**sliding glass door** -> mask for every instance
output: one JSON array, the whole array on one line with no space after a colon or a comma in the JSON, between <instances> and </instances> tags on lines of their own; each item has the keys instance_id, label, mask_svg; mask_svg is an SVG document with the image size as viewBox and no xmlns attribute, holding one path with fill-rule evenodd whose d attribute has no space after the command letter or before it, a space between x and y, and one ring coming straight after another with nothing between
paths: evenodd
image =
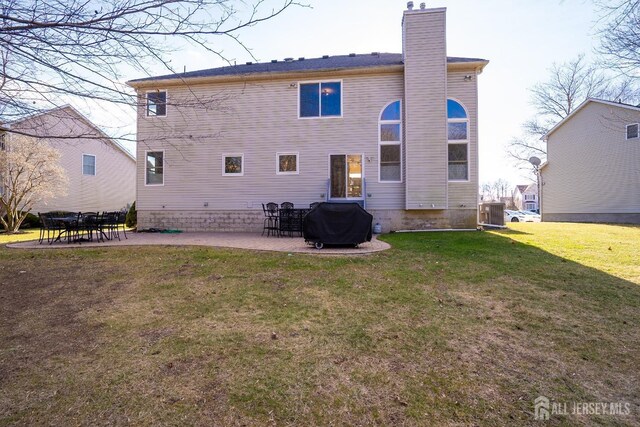
<instances>
[{"instance_id":1,"label":"sliding glass door","mask_svg":"<svg viewBox=\"0 0 640 427\"><path fill-rule=\"evenodd\" d=\"M363 166L361 154L332 154L329 159L330 175L330 199L363 199Z\"/></svg>"}]
</instances>

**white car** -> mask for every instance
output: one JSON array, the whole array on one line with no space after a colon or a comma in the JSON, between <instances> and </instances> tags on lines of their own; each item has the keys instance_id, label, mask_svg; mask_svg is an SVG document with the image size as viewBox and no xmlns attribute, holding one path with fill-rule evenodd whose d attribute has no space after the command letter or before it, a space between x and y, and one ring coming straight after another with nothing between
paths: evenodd
<instances>
[{"instance_id":1,"label":"white car","mask_svg":"<svg viewBox=\"0 0 640 427\"><path fill-rule=\"evenodd\" d=\"M527 221L526 216L522 213L518 211L509 210L505 210L504 213L505 222L525 222Z\"/></svg>"},{"instance_id":2,"label":"white car","mask_svg":"<svg viewBox=\"0 0 640 427\"><path fill-rule=\"evenodd\" d=\"M538 214L534 212L526 210L519 211L519 213L523 213L526 218L526 222L541 222L541 216Z\"/></svg>"}]
</instances>

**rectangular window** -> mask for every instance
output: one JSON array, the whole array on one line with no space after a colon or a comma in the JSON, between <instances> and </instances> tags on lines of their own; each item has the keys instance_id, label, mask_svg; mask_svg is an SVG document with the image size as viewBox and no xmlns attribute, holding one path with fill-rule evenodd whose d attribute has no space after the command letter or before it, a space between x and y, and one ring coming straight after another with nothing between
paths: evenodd
<instances>
[{"instance_id":1,"label":"rectangular window","mask_svg":"<svg viewBox=\"0 0 640 427\"><path fill-rule=\"evenodd\" d=\"M341 117L342 100L341 95L341 81L335 81L333 82L299 83L299 115L302 118L317 117Z\"/></svg>"},{"instance_id":2,"label":"rectangular window","mask_svg":"<svg viewBox=\"0 0 640 427\"><path fill-rule=\"evenodd\" d=\"M468 161L467 144L448 144L448 179L451 181L465 181L469 179L468 174Z\"/></svg>"},{"instance_id":3,"label":"rectangular window","mask_svg":"<svg viewBox=\"0 0 640 427\"><path fill-rule=\"evenodd\" d=\"M532 201L536 199L536 196L534 195L525 195L524 198L525 201Z\"/></svg>"},{"instance_id":4,"label":"rectangular window","mask_svg":"<svg viewBox=\"0 0 640 427\"><path fill-rule=\"evenodd\" d=\"M146 116L166 116L167 108L166 110L167 102L167 91L153 91L146 93Z\"/></svg>"},{"instance_id":5,"label":"rectangular window","mask_svg":"<svg viewBox=\"0 0 640 427\"><path fill-rule=\"evenodd\" d=\"M164 183L163 174L164 176L164 160L163 162L164 152L162 151L150 151L146 153L146 185L163 185Z\"/></svg>"},{"instance_id":6,"label":"rectangular window","mask_svg":"<svg viewBox=\"0 0 640 427\"><path fill-rule=\"evenodd\" d=\"M244 172L244 168L243 161L244 157L242 153L238 154L227 154L223 155L223 176L243 176Z\"/></svg>"},{"instance_id":7,"label":"rectangular window","mask_svg":"<svg viewBox=\"0 0 640 427\"><path fill-rule=\"evenodd\" d=\"M95 176L96 174L96 156L94 155L87 154L83 154L82 159L82 167L83 175L90 175Z\"/></svg>"},{"instance_id":8,"label":"rectangular window","mask_svg":"<svg viewBox=\"0 0 640 427\"><path fill-rule=\"evenodd\" d=\"M631 124L626 126L626 139L634 139L639 137L639 124Z\"/></svg>"},{"instance_id":9,"label":"rectangular window","mask_svg":"<svg viewBox=\"0 0 640 427\"><path fill-rule=\"evenodd\" d=\"M299 173L298 164L298 153L277 153L277 166L276 173L280 175L286 175L297 174Z\"/></svg>"},{"instance_id":10,"label":"rectangular window","mask_svg":"<svg viewBox=\"0 0 640 427\"><path fill-rule=\"evenodd\" d=\"M380 181L391 182L401 182L401 148L400 144L386 144L384 145L380 145Z\"/></svg>"},{"instance_id":11,"label":"rectangular window","mask_svg":"<svg viewBox=\"0 0 640 427\"><path fill-rule=\"evenodd\" d=\"M467 140L467 121L457 122L451 122L451 120L448 124L448 140Z\"/></svg>"},{"instance_id":12,"label":"rectangular window","mask_svg":"<svg viewBox=\"0 0 640 427\"><path fill-rule=\"evenodd\" d=\"M6 148L5 142L6 136L6 135L7 134L3 133L1 134L0 135L0 151L4 151Z\"/></svg>"}]
</instances>

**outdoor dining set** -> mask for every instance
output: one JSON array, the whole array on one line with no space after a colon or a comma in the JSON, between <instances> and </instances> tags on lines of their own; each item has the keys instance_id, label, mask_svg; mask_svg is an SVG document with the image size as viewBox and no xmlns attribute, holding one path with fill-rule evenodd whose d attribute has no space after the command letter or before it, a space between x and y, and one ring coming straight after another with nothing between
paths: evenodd
<instances>
[{"instance_id":1,"label":"outdoor dining set","mask_svg":"<svg viewBox=\"0 0 640 427\"><path fill-rule=\"evenodd\" d=\"M279 205L273 201L262 205L264 214L264 223L262 235L282 237L283 236L293 237L294 236L302 236L303 232L303 220L305 215L312 209L320 203L315 202L304 208L296 208L293 203L288 202L284 202Z\"/></svg>"},{"instance_id":2,"label":"outdoor dining set","mask_svg":"<svg viewBox=\"0 0 640 427\"><path fill-rule=\"evenodd\" d=\"M69 243L79 243L85 241L95 241L102 242L106 240L111 240L116 238L120 241L120 231L122 231L126 239L125 211L99 212L77 212L55 211L46 213L38 213L41 224L39 239L39 243L42 244L46 238L47 243L61 242L65 240Z\"/></svg>"}]
</instances>

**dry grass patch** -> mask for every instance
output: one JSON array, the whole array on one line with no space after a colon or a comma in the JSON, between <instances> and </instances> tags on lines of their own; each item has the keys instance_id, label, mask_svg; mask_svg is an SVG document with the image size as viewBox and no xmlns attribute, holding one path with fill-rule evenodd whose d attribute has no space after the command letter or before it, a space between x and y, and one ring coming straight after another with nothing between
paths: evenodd
<instances>
[{"instance_id":1,"label":"dry grass patch","mask_svg":"<svg viewBox=\"0 0 640 427\"><path fill-rule=\"evenodd\" d=\"M499 233L428 233L385 236L395 249L367 257L335 258L199 248L144 247L37 251L0 250L0 425L12 424L277 425L533 425L533 399L542 393L557 401L629 401L637 408L640 301L640 283L629 277L614 276L598 268L599 258L563 249L544 235L544 227ZM628 417L554 418L550 424L592 424L633 425L640 422L638 410ZM543 250L549 244L551 252L564 251L561 257ZM626 229L634 239L635 229Z\"/></svg>"}]
</instances>

